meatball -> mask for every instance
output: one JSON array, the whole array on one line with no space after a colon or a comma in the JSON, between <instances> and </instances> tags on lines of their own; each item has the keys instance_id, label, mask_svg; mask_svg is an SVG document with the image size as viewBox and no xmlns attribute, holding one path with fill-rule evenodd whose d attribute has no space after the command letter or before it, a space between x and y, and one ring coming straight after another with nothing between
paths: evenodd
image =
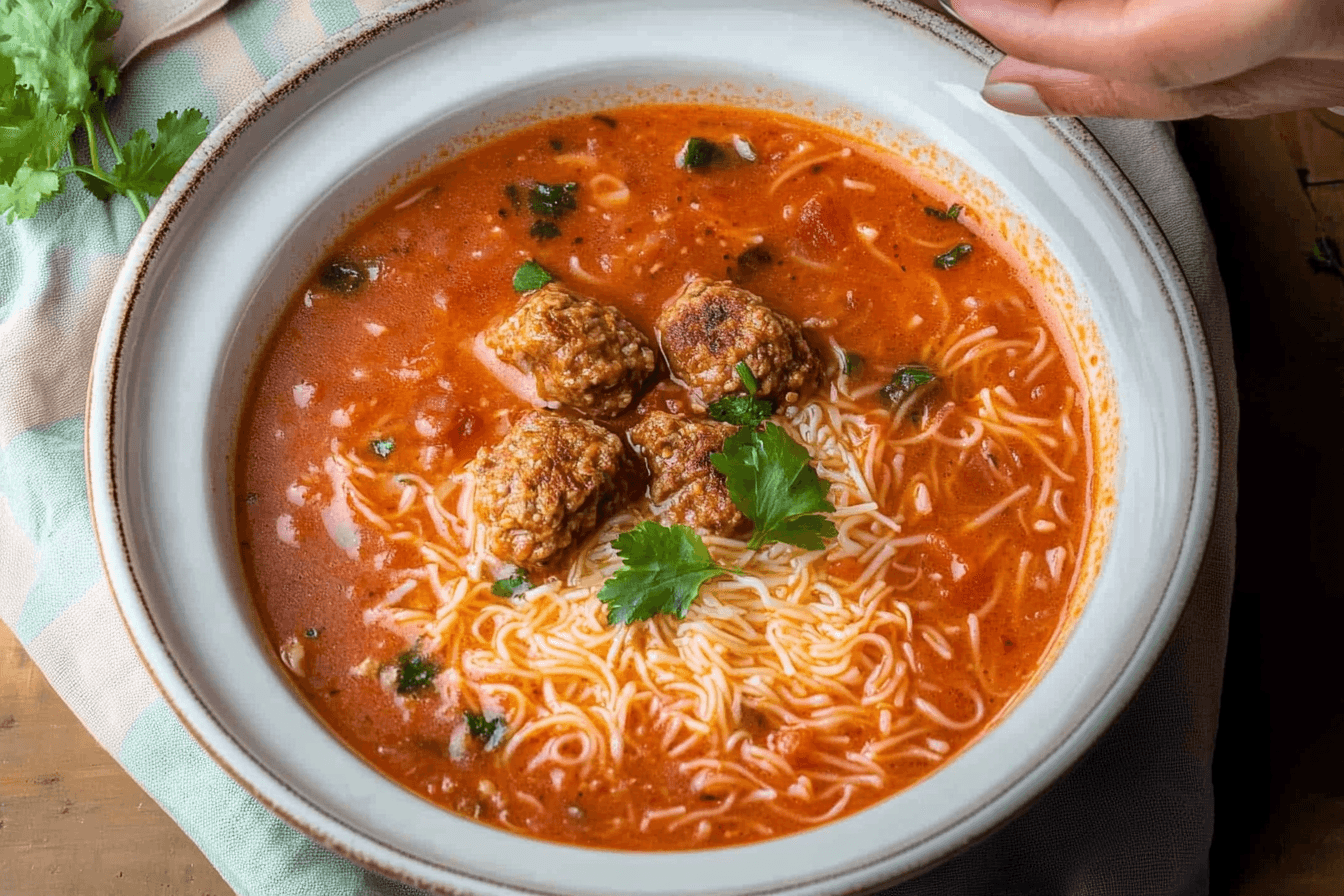
<instances>
[{"instance_id":1,"label":"meatball","mask_svg":"<svg viewBox=\"0 0 1344 896\"><path fill-rule=\"evenodd\" d=\"M484 334L484 342L505 362L534 375L539 396L557 402L594 417L613 417L625 410L656 366L656 354L650 341L615 309L575 294L552 282L528 294L523 304L510 317Z\"/></svg>"},{"instance_id":2,"label":"meatball","mask_svg":"<svg viewBox=\"0 0 1344 896\"><path fill-rule=\"evenodd\" d=\"M628 431L629 439L648 463L652 475L649 490L655 513L666 522L684 524L714 534L730 536L746 528L746 519L731 500L724 478L711 464L709 456L721 450L725 440L738 427L716 421L686 419L661 411L653 411Z\"/></svg>"},{"instance_id":3,"label":"meatball","mask_svg":"<svg viewBox=\"0 0 1344 896\"><path fill-rule=\"evenodd\" d=\"M734 367L744 361L758 382L757 395L781 402L793 402L819 384L823 365L795 322L767 307L757 295L727 282L698 278L688 283L660 314L657 323L663 350L673 374L690 388L694 397L704 406L730 393L746 391Z\"/></svg>"},{"instance_id":4,"label":"meatball","mask_svg":"<svg viewBox=\"0 0 1344 896\"><path fill-rule=\"evenodd\" d=\"M476 477L473 503L477 519L485 525L486 549L499 558L522 568L538 568L593 531L627 498L636 462L622 440L599 424L549 411L530 411L514 425L499 444L482 448L468 468Z\"/></svg>"}]
</instances>

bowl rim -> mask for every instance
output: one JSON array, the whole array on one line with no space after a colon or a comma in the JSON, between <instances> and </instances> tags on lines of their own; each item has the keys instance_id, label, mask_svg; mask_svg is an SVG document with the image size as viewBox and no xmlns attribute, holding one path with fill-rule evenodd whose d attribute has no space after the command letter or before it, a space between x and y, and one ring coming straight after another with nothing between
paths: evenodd
<instances>
[{"instance_id":1,"label":"bowl rim","mask_svg":"<svg viewBox=\"0 0 1344 896\"><path fill-rule=\"evenodd\" d=\"M119 498L115 461L118 425L116 416L122 354L129 336L134 309L161 248L215 163L252 126L311 77L387 33L441 9L471 5L472 0L404 0L362 19L293 60L225 115L161 195L131 245L117 277L97 339L98 348L86 398L85 470L96 543L118 610L139 658L175 715L207 753L252 796L292 826L328 848L374 870L437 892L455 892L464 883L490 893L544 892L513 884L508 885L437 865L353 828L277 778L273 783L347 835L347 840L331 837L263 791L226 756L196 724L189 709L207 716L222 732L227 730L203 703L188 678L167 650L154 657L139 633L148 633L159 647L164 642L136 573ZM1181 591L1178 599L1164 600L1111 688L1111 699L1092 708L1052 753L1049 773L1037 771L1004 787L1022 794L1013 812L972 828L960 848L991 833L1020 813L1075 764L1127 706L1168 643L1186 603L1212 530L1214 500L1220 479L1220 411L1206 339L1192 291L1168 239L1151 210L1106 149L1081 120L1053 118L1044 122L1122 209L1169 290L1169 298L1191 324L1184 338L1192 389L1203 396L1209 411L1208 427L1195 438L1194 477L1181 547L1165 587ZM964 26L910 0L846 0L901 19L933 35L987 67L1000 53ZM455 879L451 885L420 875L437 871ZM246 756L247 748L228 735L229 743ZM925 871L936 861L926 861L914 873Z\"/></svg>"}]
</instances>

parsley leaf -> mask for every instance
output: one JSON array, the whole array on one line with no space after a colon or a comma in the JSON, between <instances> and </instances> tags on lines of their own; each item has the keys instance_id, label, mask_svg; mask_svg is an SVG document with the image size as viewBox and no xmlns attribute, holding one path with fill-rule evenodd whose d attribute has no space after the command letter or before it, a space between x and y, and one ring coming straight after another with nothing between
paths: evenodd
<instances>
[{"instance_id":1,"label":"parsley leaf","mask_svg":"<svg viewBox=\"0 0 1344 896\"><path fill-rule=\"evenodd\" d=\"M748 545L753 550L771 542L785 542L811 551L825 547L822 539L836 536L835 524L819 514L834 511L834 506L825 498L829 487L816 473L806 448L795 441L778 425L766 422L763 430L742 429L725 440L722 452L710 455L710 461L724 477L732 502L756 525Z\"/></svg>"},{"instance_id":2,"label":"parsley leaf","mask_svg":"<svg viewBox=\"0 0 1344 896\"><path fill-rule=\"evenodd\" d=\"M528 233L534 238L540 240L546 240L556 238L560 236L561 232L557 225L548 220L537 220L531 226Z\"/></svg>"},{"instance_id":3,"label":"parsley leaf","mask_svg":"<svg viewBox=\"0 0 1344 896\"><path fill-rule=\"evenodd\" d=\"M671 613L682 619L705 581L729 572L714 562L700 537L689 527L682 525L667 527L653 521L646 521L617 537L612 544L625 563L604 585L597 597L608 605L608 624L627 623L648 619L660 613Z\"/></svg>"},{"instance_id":4,"label":"parsley leaf","mask_svg":"<svg viewBox=\"0 0 1344 896\"><path fill-rule=\"evenodd\" d=\"M156 134L152 139L145 129L137 130L123 147L122 158L110 173L114 188L123 193L132 191L157 195L165 188L172 177L206 136L209 127L200 111L188 108L184 113L170 112L161 117L156 123Z\"/></svg>"},{"instance_id":5,"label":"parsley leaf","mask_svg":"<svg viewBox=\"0 0 1344 896\"><path fill-rule=\"evenodd\" d=\"M712 419L740 426L755 427L774 413L775 405L771 400L753 397L758 389L758 383L746 362L739 362L735 368L743 385L748 391L749 395L730 395L722 397L709 404L707 410Z\"/></svg>"},{"instance_id":6,"label":"parsley leaf","mask_svg":"<svg viewBox=\"0 0 1344 896\"><path fill-rule=\"evenodd\" d=\"M700 137L690 137L684 145L679 155L680 166L689 171L709 167L719 156L721 151L717 145L711 141Z\"/></svg>"},{"instance_id":7,"label":"parsley leaf","mask_svg":"<svg viewBox=\"0 0 1344 896\"><path fill-rule=\"evenodd\" d=\"M936 268L943 270L949 269L961 261L964 257L972 252L972 246L967 243L959 243L947 252L940 255L936 256L933 263Z\"/></svg>"},{"instance_id":8,"label":"parsley leaf","mask_svg":"<svg viewBox=\"0 0 1344 896\"><path fill-rule=\"evenodd\" d=\"M386 459L391 454L395 447L395 442L393 438L388 437L371 440L369 444L370 450L380 458Z\"/></svg>"},{"instance_id":9,"label":"parsley leaf","mask_svg":"<svg viewBox=\"0 0 1344 896\"><path fill-rule=\"evenodd\" d=\"M925 385L937 381L937 375L928 367L918 364L909 364L898 368L893 374L889 383L879 390L881 397L893 405L898 405L917 389Z\"/></svg>"},{"instance_id":10,"label":"parsley leaf","mask_svg":"<svg viewBox=\"0 0 1344 896\"><path fill-rule=\"evenodd\" d=\"M863 356L850 350L844 350L842 354L842 372L848 377L860 377L865 366L865 360Z\"/></svg>"},{"instance_id":11,"label":"parsley leaf","mask_svg":"<svg viewBox=\"0 0 1344 896\"><path fill-rule=\"evenodd\" d=\"M504 717L496 715L466 711L464 715L468 730L471 735L483 742L484 749L488 752L497 748L503 741L507 733L507 722Z\"/></svg>"},{"instance_id":12,"label":"parsley leaf","mask_svg":"<svg viewBox=\"0 0 1344 896\"><path fill-rule=\"evenodd\" d=\"M98 101L94 87L107 95L115 94L117 87L116 67L111 57L110 39L120 23L122 15L105 0L4 0L0 5L0 50L13 61L19 84L29 88L58 112L85 113Z\"/></svg>"},{"instance_id":13,"label":"parsley leaf","mask_svg":"<svg viewBox=\"0 0 1344 896\"><path fill-rule=\"evenodd\" d=\"M774 413L774 405L770 400L738 395L728 395L710 403L707 409L709 416L716 420L744 427L755 427Z\"/></svg>"},{"instance_id":14,"label":"parsley leaf","mask_svg":"<svg viewBox=\"0 0 1344 896\"><path fill-rule=\"evenodd\" d=\"M28 218L36 214L39 203L61 191L61 180L54 171L37 171L25 165L18 169L17 173L8 184L0 184L0 211L5 213L7 222L12 223L15 219Z\"/></svg>"},{"instance_id":15,"label":"parsley leaf","mask_svg":"<svg viewBox=\"0 0 1344 896\"><path fill-rule=\"evenodd\" d=\"M499 597L513 597L525 590L530 589L532 585L524 571L520 569L515 569L514 573L509 577L497 580L492 586L491 593Z\"/></svg>"},{"instance_id":16,"label":"parsley leaf","mask_svg":"<svg viewBox=\"0 0 1344 896\"><path fill-rule=\"evenodd\" d=\"M519 267L514 274L512 285L516 292L522 293L537 289L553 281L552 275L543 267L534 260L530 259Z\"/></svg>"},{"instance_id":17,"label":"parsley leaf","mask_svg":"<svg viewBox=\"0 0 1344 896\"><path fill-rule=\"evenodd\" d=\"M953 204L945 211L930 207L925 207L924 210L927 215L942 220L957 220L964 207L959 204Z\"/></svg>"},{"instance_id":18,"label":"parsley leaf","mask_svg":"<svg viewBox=\"0 0 1344 896\"><path fill-rule=\"evenodd\" d=\"M398 694L411 695L420 693L431 687L433 680L441 671L439 666L419 652L418 648L413 648L400 654L396 661L397 670L395 687Z\"/></svg>"},{"instance_id":19,"label":"parsley leaf","mask_svg":"<svg viewBox=\"0 0 1344 896\"><path fill-rule=\"evenodd\" d=\"M579 184L573 182L561 184L551 184L539 183L532 186L528 195L529 206L534 214L549 218L558 218L577 208L576 193Z\"/></svg>"}]
</instances>

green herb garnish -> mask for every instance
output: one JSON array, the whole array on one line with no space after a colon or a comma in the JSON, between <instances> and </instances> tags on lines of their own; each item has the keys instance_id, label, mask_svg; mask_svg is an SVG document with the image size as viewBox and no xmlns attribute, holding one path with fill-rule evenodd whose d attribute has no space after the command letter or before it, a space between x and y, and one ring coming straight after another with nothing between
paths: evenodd
<instances>
[{"instance_id":1,"label":"green herb garnish","mask_svg":"<svg viewBox=\"0 0 1344 896\"><path fill-rule=\"evenodd\" d=\"M712 419L746 427L755 427L774 413L775 406L772 400L754 397L759 384L745 362L739 362L735 367L744 388L748 391L749 395L730 395L722 397L709 404L707 410Z\"/></svg>"},{"instance_id":2,"label":"green herb garnish","mask_svg":"<svg viewBox=\"0 0 1344 896\"><path fill-rule=\"evenodd\" d=\"M554 222L547 220L538 220L533 223L529 230L529 234L534 238L541 240L546 240L556 238L560 236L561 232L559 228Z\"/></svg>"},{"instance_id":3,"label":"green herb garnish","mask_svg":"<svg viewBox=\"0 0 1344 896\"><path fill-rule=\"evenodd\" d=\"M956 221L964 208L961 204L951 204L945 212L936 208L928 207L924 208L925 213L930 216L942 220L949 220Z\"/></svg>"},{"instance_id":4,"label":"green herb garnish","mask_svg":"<svg viewBox=\"0 0 1344 896\"><path fill-rule=\"evenodd\" d=\"M842 372L849 377L856 377L860 376L865 365L865 361L864 357L854 352L845 349L842 354Z\"/></svg>"},{"instance_id":5,"label":"green herb garnish","mask_svg":"<svg viewBox=\"0 0 1344 896\"><path fill-rule=\"evenodd\" d=\"M492 594L499 597L514 597L532 587L526 573L520 569L516 569L511 576L495 581L491 589Z\"/></svg>"},{"instance_id":6,"label":"green herb garnish","mask_svg":"<svg viewBox=\"0 0 1344 896\"><path fill-rule=\"evenodd\" d=\"M516 292L522 293L537 289L553 281L553 276L534 260L528 260L517 269L513 278L513 287Z\"/></svg>"},{"instance_id":7,"label":"green herb garnish","mask_svg":"<svg viewBox=\"0 0 1344 896\"><path fill-rule=\"evenodd\" d=\"M933 263L936 268L943 270L949 269L961 261L964 257L972 252L972 246L967 243L959 243L947 252L940 255L936 256Z\"/></svg>"},{"instance_id":8,"label":"green herb garnish","mask_svg":"<svg viewBox=\"0 0 1344 896\"><path fill-rule=\"evenodd\" d=\"M395 447L395 442L393 438L380 438L371 440L369 444L370 450L380 458L386 459L391 454Z\"/></svg>"},{"instance_id":9,"label":"green herb garnish","mask_svg":"<svg viewBox=\"0 0 1344 896\"><path fill-rule=\"evenodd\" d=\"M140 129L123 143L115 139L104 102L119 91L119 75L111 54L111 39L121 21L121 13L104 0L0 0L0 210L9 222L35 215L39 206L62 190L67 176L73 174L100 200L124 194L144 220L149 200L158 195L207 133L208 124L197 109L168 113L158 120L154 135ZM105 166L97 153L100 135L111 147L113 159ZM88 163L80 161L74 134L82 128Z\"/></svg>"},{"instance_id":10,"label":"green herb garnish","mask_svg":"<svg viewBox=\"0 0 1344 896\"><path fill-rule=\"evenodd\" d=\"M528 195L529 206L533 213L546 218L558 218L577 208L576 193L579 184L573 182L561 184L549 184L539 183L532 186Z\"/></svg>"},{"instance_id":11,"label":"green herb garnish","mask_svg":"<svg viewBox=\"0 0 1344 896\"><path fill-rule=\"evenodd\" d=\"M484 748L487 752L496 749L503 741L507 733L507 720L502 716L466 711L464 717L469 733L482 742Z\"/></svg>"},{"instance_id":12,"label":"green herb garnish","mask_svg":"<svg viewBox=\"0 0 1344 896\"><path fill-rule=\"evenodd\" d=\"M692 528L682 525L667 527L653 521L646 521L617 537L611 544L625 563L606 583L597 597L608 605L608 624L627 623L648 619L660 613L669 613L683 619L704 581L729 572L714 562L702 540Z\"/></svg>"},{"instance_id":13,"label":"green herb garnish","mask_svg":"<svg viewBox=\"0 0 1344 896\"><path fill-rule=\"evenodd\" d=\"M890 382L879 390L880 396L892 405L898 405L917 389L937 380L937 375L925 365L911 364L898 368L893 374Z\"/></svg>"},{"instance_id":14,"label":"green herb garnish","mask_svg":"<svg viewBox=\"0 0 1344 896\"><path fill-rule=\"evenodd\" d=\"M431 687L434 679L441 671L439 666L421 654L417 647L402 653L397 659L396 692L402 695L411 695L420 693Z\"/></svg>"},{"instance_id":15,"label":"green herb garnish","mask_svg":"<svg viewBox=\"0 0 1344 896\"><path fill-rule=\"evenodd\" d=\"M810 550L824 548L823 538L836 536L835 524L820 514L834 511L834 506L826 498L829 487L816 473L806 448L795 441L778 425L766 422L762 430L742 429L724 441L722 452L710 455L710 462L724 477L732 502L755 526L748 546L754 550L772 542L783 542Z\"/></svg>"},{"instance_id":16,"label":"green herb garnish","mask_svg":"<svg viewBox=\"0 0 1344 896\"><path fill-rule=\"evenodd\" d=\"M681 154L682 167L688 170L695 170L707 167L713 163L719 156L721 151L717 145L707 139L699 137L691 137L686 141Z\"/></svg>"}]
</instances>

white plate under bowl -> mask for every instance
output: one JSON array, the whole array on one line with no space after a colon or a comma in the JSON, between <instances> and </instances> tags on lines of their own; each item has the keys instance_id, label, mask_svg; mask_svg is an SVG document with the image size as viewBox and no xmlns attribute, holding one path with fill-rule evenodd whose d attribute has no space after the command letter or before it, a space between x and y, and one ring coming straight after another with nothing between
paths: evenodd
<instances>
[{"instance_id":1,"label":"white plate under bowl","mask_svg":"<svg viewBox=\"0 0 1344 896\"><path fill-rule=\"evenodd\" d=\"M128 254L99 336L89 398L88 466L95 529L118 605L147 666L183 722L227 770L270 807L316 840L384 873L443 892L489 894L832 894L856 892L917 873L1004 823L1066 770L1119 713L1163 648L1189 591L1209 530L1216 477L1217 424L1209 362L1191 297L1158 227L1107 155L1078 122L1017 119L986 107L977 96L992 50L958 27L912 3L847 0L570 0L471 0L396 6L297 61L220 124L158 202ZM1115 499L1096 588L1046 673L1003 721L929 779L858 814L804 833L753 845L685 853L634 853L563 846L520 837L452 815L384 778L332 736L291 687L262 634L240 572L230 498L236 428L247 375L292 292L335 237L395 179L434 159L439 148L546 113L595 109L622 101L682 98L742 102L856 127L918 159L931 179L977 193L1029 252L1047 260L1078 296L1072 313L1104 346L1097 363L1119 425L1106 436L1114 466L1105 473Z\"/></svg>"}]
</instances>

